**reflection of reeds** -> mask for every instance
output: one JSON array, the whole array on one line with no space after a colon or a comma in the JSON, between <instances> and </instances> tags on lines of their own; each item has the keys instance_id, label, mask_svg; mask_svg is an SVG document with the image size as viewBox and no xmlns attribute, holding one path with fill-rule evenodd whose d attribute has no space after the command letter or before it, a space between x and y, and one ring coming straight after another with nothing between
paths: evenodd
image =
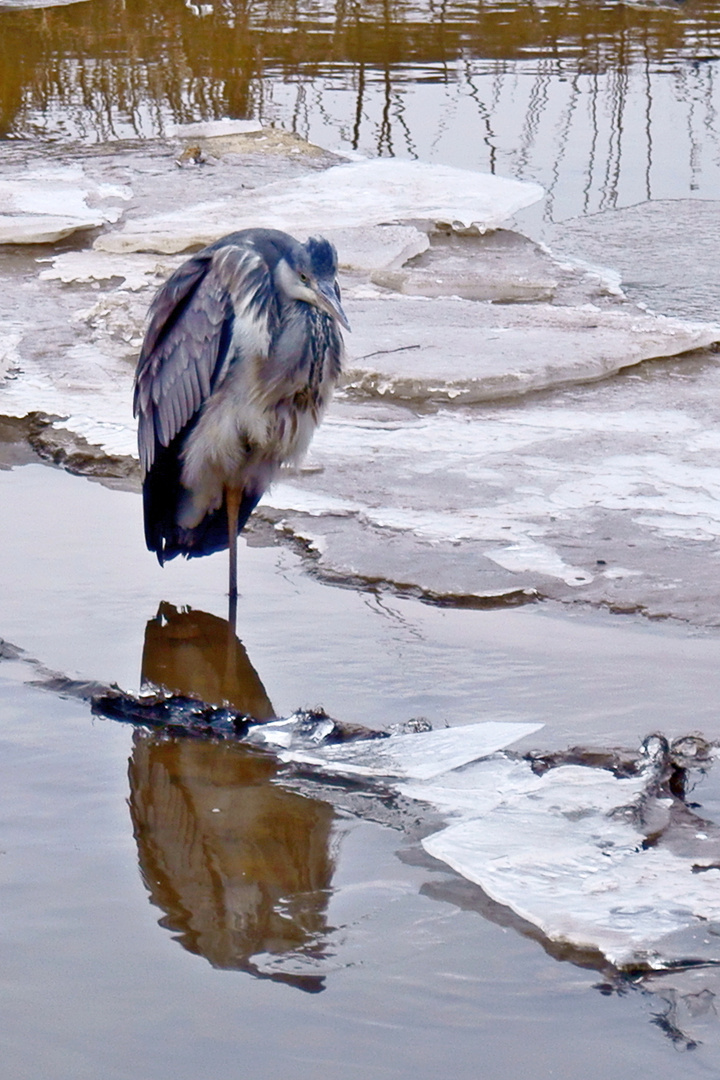
<instances>
[{"instance_id":1,"label":"reflection of reeds","mask_svg":"<svg viewBox=\"0 0 720 1080\"><path fill-rule=\"evenodd\" d=\"M103 139L132 134L147 136L162 131L163 123L223 115L245 116L252 111L248 91L258 66L257 40L248 28L246 4L234 3L230 20L227 6L216 15L201 20L176 0L160 0L152 5L109 0L66 8L0 14L0 134L7 136L43 126L44 117L53 128L65 126L57 113L66 113L66 125L81 137Z\"/></svg>"},{"instance_id":2,"label":"reflection of reeds","mask_svg":"<svg viewBox=\"0 0 720 1080\"><path fill-rule=\"evenodd\" d=\"M629 9L623 5L599 6L571 2L555 5L477 3L471 14L464 4L375 0L363 4L342 0L335 3L249 2L245 0L215 0L212 13L199 17L199 5L186 5L177 0L96 0L75 7L0 13L0 123L5 134L25 128L32 115L68 110L80 132L97 138L115 135L119 123L142 135L161 127L163 115L178 120L219 115L247 115L255 104L252 84L267 64L292 76L301 68L307 77L335 65L350 66L349 79L362 85L362 73L371 65L389 78L395 65L454 63L459 56L502 60L575 52L580 70L603 71L645 57L655 60L704 44L709 50L720 35L720 14L711 3L695 5L690 19L669 8ZM386 123L380 136L387 145L390 137Z\"/></svg>"},{"instance_id":3,"label":"reflection of reeds","mask_svg":"<svg viewBox=\"0 0 720 1080\"><path fill-rule=\"evenodd\" d=\"M675 4L643 7L572 0L545 6L526 0L513 4L481 0L472 6L449 0L338 0L334 1L213 0L212 7L172 0L95 0L69 7L0 13L0 135L45 133L94 140L161 134L168 123L229 116L277 120L306 136L319 120L349 146L387 155L417 156L419 138L406 103L409 85L429 81L448 87L446 98L473 100L478 129L467 136L479 144L476 166L543 178L550 190L549 215L556 190L577 165L563 165L568 146L587 141L585 171L575 203L587 210L617 205L625 157L639 154L644 161L643 196L652 196L654 127L653 98L658 73L674 71L667 81L684 117L692 174L701 172L697 133L716 144L714 65L706 62L720 49L720 9L710 0L695 0L691 8ZM632 154L622 145L626 108L630 95L645 96L645 147L634 144ZM498 133L507 122L500 114L502 93L519 76L525 81L509 107L520 118L512 151ZM539 146L554 162L545 170L538 165Z\"/></svg>"}]
</instances>

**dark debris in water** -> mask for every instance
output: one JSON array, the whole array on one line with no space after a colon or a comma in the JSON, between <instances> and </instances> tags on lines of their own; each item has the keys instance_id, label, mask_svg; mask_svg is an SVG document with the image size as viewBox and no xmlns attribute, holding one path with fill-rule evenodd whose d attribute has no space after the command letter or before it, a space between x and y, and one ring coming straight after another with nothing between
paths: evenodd
<instances>
[{"instance_id":1,"label":"dark debris in water","mask_svg":"<svg viewBox=\"0 0 720 1080\"><path fill-rule=\"evenodd\" d=\"M91 699L93 713L107 718L140 726L162 729L169 734L192 737L239 738L246 734L253 721L251 717L227 707L211 705L198 699L157 689L138 696L128 694L119 689L111 688L102 693L93 695Z\"/></svg>"},{"instance_id":2,"label":"dark debris in water","mask_svg":"<svg viewBox=\"0 0 720 1080\"><path fill-rule=\"evenodd\" d=\"M114 687L92 695L90 700L93 713L113 720L162 731L168 735L201 738L228 739L241 739L259 722L251 716L227 705L221 706L209 704L195 697L169 692L159 687L152 687L138 695L132 695ZM293 714L294 727L293 740L314 745L328 745L387 737L387 733L369 729L359 725L339 722L328 716L322 708L299 710Z\"/></svg>"},{"instance_id":3,"label":"dark debris in water","mask_svg":"<svg viewBox=\"0 0 720 1080\"><path fill-rule=\"evenodd\" d=\"M525 756L536 774L541 775L552 768L565 765L577 765L608 770L620 779L636 776L650 767L654 770L657 786L666 786L673 795L683 801L688 789L688 775L690 770L708 768L711 762L713 745L700 734L688 734L671 741L661 734L654 733L646 737L638 751L575 746L563 751L545 753L532 751Z\"/></svg>"}]
</instances>

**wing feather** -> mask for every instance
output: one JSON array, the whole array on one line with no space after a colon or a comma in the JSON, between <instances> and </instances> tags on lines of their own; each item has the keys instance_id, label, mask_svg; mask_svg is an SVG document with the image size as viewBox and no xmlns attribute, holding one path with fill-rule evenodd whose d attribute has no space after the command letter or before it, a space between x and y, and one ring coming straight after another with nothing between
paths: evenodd
<instances>
[{"instance_id":1,"label":"wing feather","mask_svg":"<svg viewBox=\"0 0 720 1080\"><path fill-rule=\"evenodd\" d=\"M249 360L249 353L266 353L279 317L269 267L256 248L239 234L218 243L190 258L175 272L157 294L150 308L148 326L136 371L134 408L139 420L138 439L143 476L148 474L160 446L165 448L191 422L226 375L230 365Z\"/></svg>"}]
</instances>

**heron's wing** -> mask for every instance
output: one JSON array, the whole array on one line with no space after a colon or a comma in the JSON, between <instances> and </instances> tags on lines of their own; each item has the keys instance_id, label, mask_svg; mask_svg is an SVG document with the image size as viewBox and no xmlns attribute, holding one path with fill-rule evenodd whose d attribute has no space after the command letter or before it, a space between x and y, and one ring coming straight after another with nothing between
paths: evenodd
<instances>
[{"instance_id":1,"label":"heron's wing","mask_svg":"<svg viewBox=\"0 0 720 1080\"><path fill-rule=\"evenodd\" d=\"M158 446L167 447L197 413L226 373L230 360L243 362L243 351L267 350L276 313L270 273L261 255L250 246L230 242L207 249L186 261L159 291L150 308L149 323L136 372L134 408L139 420L139 447L143 476L151 468ZM233 355L228 354L233 341Z\"/></svg>"}]
</instances>

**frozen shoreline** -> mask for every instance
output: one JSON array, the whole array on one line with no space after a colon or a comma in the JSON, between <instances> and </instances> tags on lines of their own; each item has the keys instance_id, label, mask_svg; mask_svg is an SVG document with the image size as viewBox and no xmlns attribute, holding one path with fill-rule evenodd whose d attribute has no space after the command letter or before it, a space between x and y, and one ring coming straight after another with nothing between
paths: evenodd
<instances>
[{"instance_id":1,"label":"frozen shoreline","mask_svg":"<svg viewBox=\"0 0 720 1080\"><path fill-rule=\"evenodd\" d=\"M186 245L234 227L238 182L247 186L248 221L276 206L271 223L302 231L314 220L337 242L343 266L344 301L351 321L345 384L314 443L307 469L284 478L265 498L257 514L310 548L318 572L335 581L385 581L387 587L448 602L487 604L543 596L714 626L720 624L720 572L711 551L720 533L720 472L706 458L717 445L717 365L707 348L720 338L720 325L652 315L627 301L612 271L558 258L513 230L496 228L504 217L541 195L538 186L403 162L338 163L337 157L275 133L252 132L203 140L208 164L177 168L178 142L82 153L74 164L34 166L30 179L20 180L24 160L16 149L6 188L17 193L15 237L27 212L28 239L33 237L44 185L58 204L71 195L77 238L55 252L46 246L6 247L1 257L3 343L0 347L0 415L28 419L34 447L67 468L133 480L136 470L130 383L147 307L156 287L183 257L130 249ZM355 221L332 212L340 177ZM175 207L172 230L161 214L169 196ZM214 217L203 223L201 210L216 194ZM422 203L424 222L410 215ZM643 360L677 356L652 365Z\"/></svg>"}]
</instances>

